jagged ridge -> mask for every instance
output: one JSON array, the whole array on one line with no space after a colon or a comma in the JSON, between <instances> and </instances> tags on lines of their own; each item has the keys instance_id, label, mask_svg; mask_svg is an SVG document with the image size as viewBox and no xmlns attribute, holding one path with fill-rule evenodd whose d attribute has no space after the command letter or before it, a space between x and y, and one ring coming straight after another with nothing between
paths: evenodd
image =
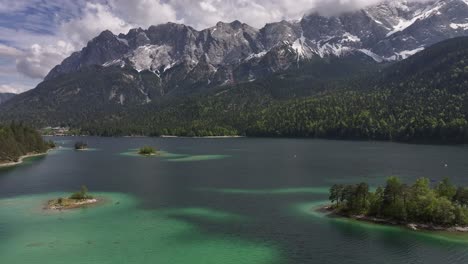
<instances>
[{"instance_id":1,"label":"jagged ridge","mask_svg":"<svg viewBox=\"0 0 468 264\"><path fill-rule=\"evenodd\" d=\"M468 4L466 0L442 0L423 3L422 2L390 1L358 11L347 13L334 17L325 17L318 14L309 14L299 21L284 21L268 24L259 30L238 21L227 23L220 22L214 27L199 31L185 25L170 23L151 27L146 30L140 28L132 30L127 34L117 36L106 30L93 40L82 50L74 54L52 70L46 78L47 81L64 73L69 73L90 65L117 66L128 66L140 71L151 71L159 77L164 85L174 85L175 81L180 82L181 78L205 85L220 85L252 80L296 65L300 61L313 59L314 57L343 56L355 53L362 53L378 62L400 60L412 55L428 46L448 38L459 36L468 35Z\"/></svg>"}]
</instances>

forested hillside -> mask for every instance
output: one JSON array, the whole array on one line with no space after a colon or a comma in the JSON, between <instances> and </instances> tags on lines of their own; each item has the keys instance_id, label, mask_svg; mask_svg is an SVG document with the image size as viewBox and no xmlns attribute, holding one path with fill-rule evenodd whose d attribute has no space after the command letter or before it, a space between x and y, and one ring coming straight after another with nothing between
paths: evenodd
<instances>
[{"instance_id":1,"label":"forested hillside","mask_svg":"<svg viewBox=\"0 0 468 264\"><path fill-rule=\"evenodd\" d=\"M468 38L459 38L440 43L411 58L380 71L376 70L369 78L355 78L344 81L312 82L304 82L300 79L307 74L295 72L279 74L270 79L239 85L207 97L201 96L153 108L148 106L102 122L89 122L82 128L89 133L102 135L147 134L156 135L165 134L189 136L226 135L235 134L253 136L340 138L345 139L368 139L457 143L468 142ZM297 96L306 91L312 94L308 97Z\"/></svg>"},{"instance_id":2,"label":"forested hillside","mask_svg":"<svg viewBox=\"0 0 468 264\"><path fill-rule=\"evenodd\" d=\"M12 125L0 126L0 163L11 162L16 162L22 156L28 154L44 153L53 146L53 142L45 142L40 134L35 130L21 124L10 124Z\"/></svg>"},{"instance_id":3,"label":"forested hillside","mask_svg":"<svg viewBox=\"0 0 468 264\"><path fill-rule=\"evenodd\" d=\"M108 136L121 135L167 135L190 136L235 135L286 137L303 137L392 140L410 142L467 143L468 137L468 37L453 39L439 43L408 59L390 66L371 64L357 56L347 61L328 59L310 62L302 67L279 73L265 79L231 86L224 86L196 95L137 106L133 106L109 113L85 114L87 110L75 109L76 115L69 112L49 112L54 114L35 116L32 111L28 117L44 126L47 118L56 117L51 125L68 125L81 129L83 133ZM4 119L11 120L16 118L7 112L2 114ZM56 115L66 115L61 119Z\"/></svg>"},{"instance_id":4,"label":"forested hillside","mask_svg":"<svg viewBox=\"0 0 468 264\"><path fill-rule=\"evenodd\" d=\"M7 101L16 95L12 93L0 93L0 104L1 104Z\"/></svg>"}]
</instances>

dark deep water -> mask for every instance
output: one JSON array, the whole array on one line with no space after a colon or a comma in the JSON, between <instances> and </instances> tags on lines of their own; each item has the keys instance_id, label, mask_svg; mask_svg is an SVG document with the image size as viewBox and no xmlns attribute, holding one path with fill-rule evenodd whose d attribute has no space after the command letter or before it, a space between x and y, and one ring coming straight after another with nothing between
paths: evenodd
<instances>
[{"instance_id":1,"label":"dark deep water","mask_svg":"<svg viewBox=\"0 0 468 264\"><path fill-rule=\"evenodd\" d=\"M369 182L373 186L383 184L387 176L396 175L409 182L419 177L427 177L437 181L448 175L454 183L468 186L468 146L454 146L409 145L392 143L285 139L249 139L121 138L61 138L53 139L65 148L54 151L45 157L32 159L17 167L0 169L0 256L10 263L271 263L468 263L468 235L453 235L417 233L394 227L385 227L327 218L309 209L326 200L329 186L335 183ZM54 214L45 213L37 208L42 201L77 190L84 183L91 191L118 203L104 206ZM160 157L144 158L125 153L145 145L154 146L169 153ZM94 150L78 153L70 148L79 140L85 140Z\"/></svg>"}]
</instances>

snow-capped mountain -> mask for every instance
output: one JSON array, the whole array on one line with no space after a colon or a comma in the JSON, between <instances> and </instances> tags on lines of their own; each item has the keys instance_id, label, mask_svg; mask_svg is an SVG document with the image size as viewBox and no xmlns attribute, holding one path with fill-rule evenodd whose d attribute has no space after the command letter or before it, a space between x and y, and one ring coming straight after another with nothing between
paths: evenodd
<instances>
[{"instance_id":1,"label":"snow-capped mountain","mask_svg":"<svg viewBox=\"0 0 468 264\"><path fill-rule=\"evenodd\" d=\"M378 62L401 60L435 43L452 37L468 35L468 0L446 0L419 2L399 0L389 1L357 11L331 17L312 14L305 16L300 21L284 21L268 24L260 30L238 21L230 23L219 22L216 26L200 31L185 25L170 23L151 27L146 30L140 28L131 30L126 34L115 35L109 31L105 31L91 41L80 52L76 52L53 69L45 79L50 80L60 75L77 71L86 66L99 65L106 67L130 67L140 72L152 72L159 78L162 86L177 87L181 85L220 85L253 80L281 70L287 69L305 61L318 57L359 55Z\"/></svg>"}]
</instances>

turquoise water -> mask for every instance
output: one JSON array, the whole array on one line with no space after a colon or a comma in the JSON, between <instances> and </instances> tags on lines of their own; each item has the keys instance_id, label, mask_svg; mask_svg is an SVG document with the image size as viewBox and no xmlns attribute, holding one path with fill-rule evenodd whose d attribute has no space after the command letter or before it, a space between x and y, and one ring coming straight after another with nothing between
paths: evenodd
<instances>
[{"instance_id":1,"label":"turquoise water","mask_svg":"<svg viewBox=\"0 0 468 264\"><path fill-rule=\"evenodd\" d=\"M146 156L138 154L138 149L128 149L130 150L120 153L120 155L133 157L146 158L158 158L163 159L170 162L188 162L201 161L214 160L225 159L230 157L230 155L195 155L175 153L172 153L164 151L158 151L156 155Z\"/></svg>"},{"instance_id":2,"label":"turquoise water","mask_svg":"<svg viewBox=\"0 0 468 264\"><path fill-rule=\"evenodd\" d=\"M20 166L0 169L0 263L28 264L33 263L225 263L333 264L352 263L361 264L440 263L457 264L468 263L468 236L443 233L428 233L414 232L403 228L370 224L347 219L331 218L313 209L326 203L329 187L334 183L353 183L365 181L374 186L382 185L388 176L399 175L406 183L423 176L436 181L448 175L456 184L468 186L468 146L430 146L387 143L285 139L221 139L96 138L90 137L85 141L98 151L73 151L74 138L56 138L61 147L45 156L28 159ZM47 200L67 195L79 189L84 183L95 196L104 198L104 203L86 208L59 212L44 211L42 207ZM161 150L160 155L145 157L136 153L140 146L153 146Z\"/></svg>"},{"instance_id":3,"label":"turquoise water","mask_svg":"<svg viewBox=\"0 0 468 264\"><path fill-rule=\"evenodd\" d=\"M323 194L327 195L329 192L329 187L306 187L302 188L290 188L268 189L200 189L200 191L204 191L221 193L226 194L237 194L258 195L278 195L285 194L283 195L292 194Z\"/></svg>"},{"instance_id":4,"label":"turquoise water","mask_svg":"<svg viewBox=\"0 0 468 264\"><path fill-rule=\"evenodd\" d=\"M325 199L324 201L319 201L297 204L291 208L295 213L304 216L308 216L323 221L330 222L357 229L368 230L373 230L377 232L382 232L392 234L399 234L407 236L413 236L417 238L433 240L439 242L445 242L456 243L468 246L468 234L457 233L441 232L417 231L410 230L404 227L385 225L376 224L347 218L330 216L328 213L319 211L320 208L329 204Z\"/></svg>"},{"instance_id":5,"label":"turquoise water","mask_svg":"<svg viewBox=\"0 0 468 264\"><path fill-rule=\"evenodd\" d=\"M204 208L185 208L153 210L145 210L138 208L138 201L131 196L117 193L99 193L94 195L107 199L103 204L81 209L56 212L42 209L44 202L55 197L64 197L64 193L52 193L50 194L24 196L0 200L0 210L2 229L6 230L7 243L0 243L0 253L3 263L158 263L274 263L279 261L279 255L273 246L262 245L238 238L206 233L182 218L189 217L215 223L236 222L245 220L242 216Z\"/></svg>"}]
</instances>

